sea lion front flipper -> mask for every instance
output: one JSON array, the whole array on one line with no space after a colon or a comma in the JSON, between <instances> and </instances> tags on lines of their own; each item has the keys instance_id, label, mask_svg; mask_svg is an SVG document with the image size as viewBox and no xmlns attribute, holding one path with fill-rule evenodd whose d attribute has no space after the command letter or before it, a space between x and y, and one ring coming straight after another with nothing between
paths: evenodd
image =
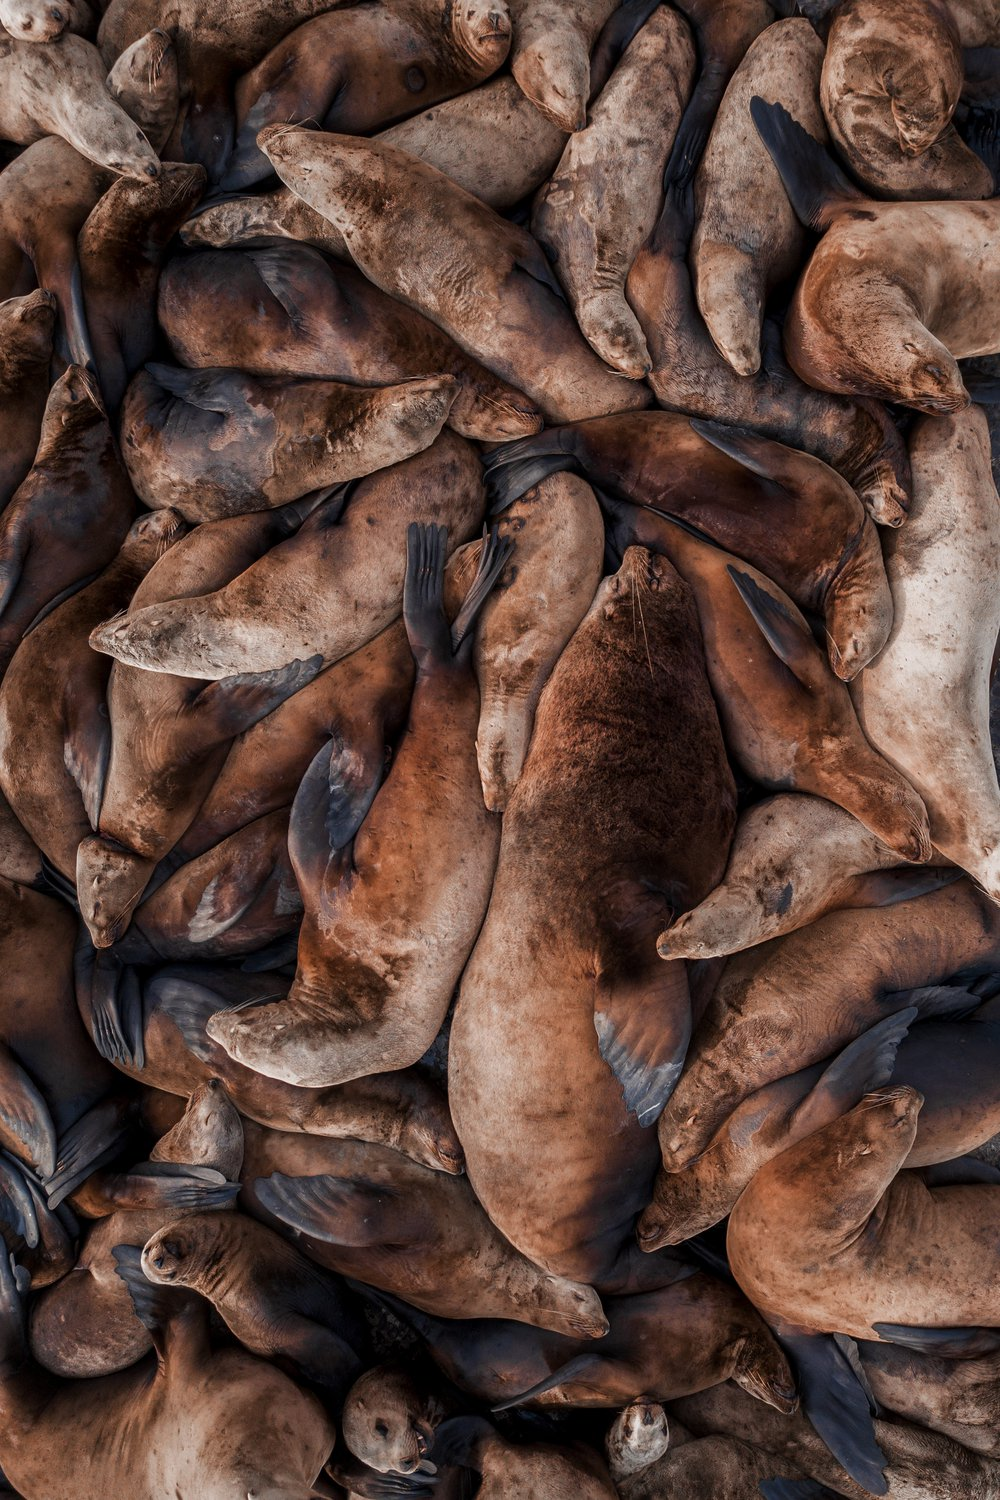
<instances>
[{"instance_id":1,"label":"sea lion front flipper","mask_svg":"<svg viewBox=\"0 0 1000 1500\"><path fill-rule=\"evenodd\" d=\"M32 1165L45 1177L55 1171L57 1158L57 1142L56 1131L48 1105L33 1081L5 1046L0 1043L0 1132L23 1149Z\"/></svg>"},{"instance_id":2,"label":"sea lion front flipper","mask_svg":"<svg viewBox=\"0 0 1000 1500\"><path fill-rule=\"evenodd\" d=\"M157 1009L173 1023L191 1054L203 1062L209 1061L218 1051L207 1035L206 1024L211 1016L228 1009L238 1009L245 1002L234 1001L227 1005L225 998L206 987L176 974L157 978ZM267 1003L284 999L286 989L279 989L272 995L256 997L253 1003Z\"/></svg>"},{"instance_id":3,"label":"sea lion front flipper","mask_svg":"<svg viewBox=\"0 0 1000 1500\"><path fill-rule=\"evenodd\" d=\"M750 101L751 118L778 171L792 208L805 227L822 233L839 210L850 206L859 206L870 201L848 179L823 145L808 133L780 103L771 104L756 94Z\"/></svg>"},{"instance_id":4,"label":"sea lion front flipper","mask_svg":"<svg viewBox=\"0 0 1000 1500\"><path fill-rule=\"evenodd\" d=\"M348 848L361 826L384 778L386 760L385 743L365 744L336 735L316 753L300 783L292 805L288 836L289 850L301 888L320 889L330 864Z\"/></svg>"},{"instance_id":5,"label":"sea lion front flipper","mask_svg":"<svg viewBox=\"0 0 1000 1500\"><path fill-rule=\"evenodd\" d=\"M601 1055L621 1085L626 1109L635 1114L641 1127L656 1123L681 1075L691 1035L691 1009L686 970L683 961L656 960L658 968L648 968L641 978L622 978L612 975L598 977L594 1001L594 1021ZM650 950L653 954L656 936L671 913L661 905L650 923Z\"/></svg>"},{"instance_id":6,"label":"sea lion front flipper","mask_svg":"<svg viewBox=\"0 0 1000 1500\"><path fill-rule=\"evenodd\" d=\"M54 1173L45 1177L44 1184L49 1207L54 1209L91 1175L97 1168L106 1164L121 1148L127 1137L129 1104L124 1096L108 1096L92 1107L60 1136Z\"/></svg>"},{"instance_id":7,"label":"sea lion front flipper","mask_svg":"<svg viewBox=\"0 0 1000 1500\"><path fill-rule=\"evenodd\" d=\"M145 1021L141 988L134 969L121 961L112 949L96 950L86 941L78 951L78 1005L89 1014L91 1035L97 1051L109 1062L141 1069L145 1066L144 1037ZM80 962L90 966L89 982L81 982Z\"/></svg>"},{"instance_id":8,"label":"sea lion front flipper","mask_svg":"<svg viewBox=\"0 0 1000 1500\"><path fill-rule=\"evenodd\" d=\"M497 528L484 529L483 543L475 576L467 594L452 624L451 632L452 652L456 654L472 628L479 613L515 549L515 541L511 538L501 539Z\"/></svg>"},{"instance_id":9,"label":"sea lion front flipper","mask_svg":"<svg viewBox=\"0 0 1000 1500\"><path fill-rule=\"evenodd\" d=\"M4 1151L0 1150L0 1220L19 1234L29 1249L36 1249L40 1241L38 1211L46 1212L44 1206L36 1202L25 1176L23 1165Z\"/></svg>"},{"instance_id":10,"label":"sea lion front flipper","mask_svg":"<svg viewBox=\"0 0 1000 1500\"><path fill-rule=\"evenodd\" d=\"M857 877L849 900L844 902L845 908L867 908L893 905L945 887L964 877L958 868L918 866L914 867L899 867L867 873Z\"/></svg>"},{"instance_id":11,"label":"sea lion front flipper","mask_svg":"<svg viewBox=\"0 0 1000 1500\"><path fill-rule=\"evenodd\" d=\"M951 1359L970 1359L990 1355L1000 1349L1000 1328L970 1327L935 1328L886 1323L873 1323L872 1327L882 1340L925 1354Z\"/></svg>"},{"instance_id":12,"label":"sea lion front flipper","mask_svg":"<svg viewBox=\"0 0 1000 1500\"><path fill-rule=\"evenodd\" d=\"M627 48L660 4L662 0L622 0L602 29L591 56L589 105L593 104L609 80Z\"/></svg>"},{"instance_id":13,"label":"sea lion front flipper","mask_svg":"<svg viewBox=\"0 0 1000 1500\"><path fill-rule=\"evenodd\" d=\"M751 472L780 486L794 496L799 492L792 463L801 455L781 443L744 428L731 427L719 422L691 417L690 426L703 439Z\"/></svg>"},{"instance_id":14,"label":"sea lion front flipper","mask_svg":"<svg viewBox=\"0 0 1000 1500\"><path fill-rule=\"evenodd\" d=\"M600 1355L587 1353L577 1356L531 1387L491 1407L492 1413L499 1413L512 1409L570 1382L579 1382L581 1378L593 1373L599 1368L606 1371L615 1363ZM599 1393L603 1386L595 1384L595 1388Z\"/></svg>"},{"instance_id":15,"label":"sea lion front flipper","mask_svg":"<svg viewBox=\"0 0 1000 1500\"><path fill-rule=\"evenodd\" d=\"M888 1461L876 1442L870 1401L847 1357L832 1337L775 1329L775 1335L791 1361L796 1375L802 1410L832 1454L856 1483L874 1495L885 1495L889 1488L883 1473Z\"/></svg>"},{"instance_id":16,"label":"sea lion front flipper","mask_svg":"<svg viewBox=\"0 0 1000 1500\"><path fill-rule=\"evenodd\" d=\"M898 1048L919 1013L917 1007L909 1007L877 1023L848 1045L824 1071L813 1088L793 1111L790 1126L796 1140L814 1133L849 1111L867 1094L889 1082L894 1067Z\"/></svg>"},{"instance_id":17,"label":"sea lion front flipper","mask_svg":"<svg viewBox=\"0 0 1000 1500\"><path fill-rule=\"evenodd\" d=\"M295 659L282 667L256 673L237 674L209 682L197 692L185 708L185 714L198 715L199 727L209 722L221 740L234 737L252 727L315 678L323 666L323 657L317 654L305 659Z\"/></svg>"},{"instance_id":18,"label":"sea lion front flipper","mask_svg":"<svg viewBox=\"0 0 1000 1500\"><path fill-rule=\"evenodd\" d=\"M123 1243L112 1248L116 1272L127 1288L135 1314L150 1334L162 1369L168 1346L169 1332L172 1324L181 1319L186 1312L197 1311L201 1298L185 1289L148 1281L141 1266L142 1248ZM200 1343L204 1340L204 1319L199 1318L195 1334Z\"/></svg>"},{"instance_id":19,"label":"sea lion front flipper","mask_svg":"<svg viewBox=\"0 0 1000 1500\"><path fill-rule=\"evenodd\" d=\"M929 1165L919 1169L926 1186L932 1188L972 1185L1000 1185L1000 1168L970 1155L964 1155L947 1162Z\"/></svg>"},{"instance_id":20,"label":"sea lion front flipper","mask_svg":"<svg viewBox=\"0 0 1000 1500\"><path fill-rule=\"evenodd\" d=\"M340 1178L329 1175L294 1177L276 1173L254 1181L254 1191L262 1206L282 1222L304 1234L329 1243L358 1248L374 1244L406 1244L433 1228L426 1213L417 1210L397 1191L362 1178Z\"/></svg>"},{"instance_id":21,"label":"sea lion front flipper","mask_svg":"<svg viewBox=\"0 0 1000 1500\"><path fill-rule=\"evenodd\" d=\"M228 1181L222 1173L212 1168L176 1162L146 1161L132 1167L126 1175L125 1188L128 1202L116 1204L120 1208L137 1209L214 1211L232 1205L239 1193L241 1184Z\"/></svg>"},{"instance_id":22,"label":"sea lion front flipper","mask_svg":"<svg viewBox=\"0 0 1000 1500\"><path fill-rule=\"evenodd\" d=\"M749 573L730 564L727 568L727 572L753 619L773 651L805 688L810 689L814 679L815 659L818 648L804 620L791 612L786 601L778 598L766 589Z\"/></svg>"},{"instance_id":23,"label":"sea lion front flipper","mask_svg":"<svg viewBox=\"0 0 1000 1500\"><path fill-rule=\"evenodd\" d=\"M572 441L572 432L549 429L534 435L506 443L481 455L491 515L498 514L546 477L558 472L582 473L579 462L564 444Z\"/></svg>"}]
</instances>

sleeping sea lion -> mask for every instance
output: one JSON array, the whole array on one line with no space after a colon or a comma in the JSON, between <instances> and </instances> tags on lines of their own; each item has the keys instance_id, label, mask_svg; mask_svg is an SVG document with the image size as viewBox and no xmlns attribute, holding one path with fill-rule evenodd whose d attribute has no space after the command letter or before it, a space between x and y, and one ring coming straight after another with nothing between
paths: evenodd
<instances>
[{"instance_id":1,"label":"sleeping sea lion","mask_svg":"<svg viewBox=\"0 0 1000 1500\"><path fill-rule=\"evenodd\" d=\"M355 1381L346 1397L341 1416L341 1427L345 1443L352 1454L378 1473L412 1473L418 1470L433 1445L436 1429L450 1412L449 1404L426 1378L417 1379L415 1372L402 1365L379 1365L365 1372ZM519 1330L527 1325L512 1325Z\"/></svg>"},{"instance_id":2,"label":"sleeping sea lion","mask_svg":"<svg viewBox=\"0 0 1000 1500\"><path fill-rule=\"evenodd\" d=\"M624 298L625 280L640 247L648 237L659 214L663 170L693 80L695 58L689 30L678 14L667 6L658 6L629 44L610 79L591 108L586 126L570 137L560 162L534 202L531 231L547 252L588 343L607 364L632 379L642 380L651 368L649 354L641 328Z\"/></svg>"},{"instance_id":3,"label":"sleeping sea lion","mask_svg":"<svg viewBox=\"0 0 1000 1500\"><path fill-rule=\"evenodd\" d=\"M602 27L616 9L614 0L509 0L514 37L511 46L511 70L516 83L538 111L564 132L581 130L586 123L587 103L591 93L590 56Z\"/></svg>"},{"instance_id":4,"label":"sleeping sea lion","mask_svg":"<svg viewBox=\"0 0 1000 1500\"><path fill-rule=\"evenodd\" d=\"M483 1500L533 1500L542 1494L549 1500L617 1500L617 1493L602 1455L583 1443L559 1444L548 1442L514 1444L501 1437L494 1427L482 1417L457 1417L440 1427L432 1454L438 1469L458 1468L474 1486L479 1481L474 1493Z\"/></svg>"},{"instance_id":5,"label":"sleeping sea lion","mask_svg":"<svg viewBox=\"0 0 1000 1500\"><path fill-rule=\"evenodd\" d=\"M692 595L666 561L637 547L627 550L620 572L605 581L542 691L526 763L505 812L498 869L487 919L464 976L450 1041L449 1094L473 1189L494 1221L520 1249L551 1269L620 1290L634 1274L672 1279L670 1271L643 1267L630 1239L634 1218L646 1203L656 1151L650 1128L677 1081L691 1032L691 1001L684 967L656 968L654 942L662 915L693 904L719 881L735 820L734 789L709 688ZM584 853L576 836L581 825L590 829Z\"/></svg>"},{"instance_id":6,"label":"sleeping sea lion","mask_svg":"<svg viewBox=\"0 0 1000 1500\"><path fill-rule=\"evenodd\" d=\"M221 186L225 190L242 189L269 176L271 169L256 137L265 127L315 121L321 129L349 135L365 135L412 112L415 104L432 105L481 83L504 64L511 44L511 20L505 0L465 0L458 6L447 0L373 0L369 4L332 9L300 24L237 82L235 90L236 138Z\"/></svg>"},{"instance_id":7,"label":"sleeping sea lion","mask_svg":"<svg viewBox=\"0 0 1000 1500\"><path fill-rule=\"evenodd\" d=\"M607 369L585 342L561 297L561 290L538 243L526 231L500 217L436 169L401 150L379 142L271 126L260 134L260 144L283 181L338 228L356 265L377 285L427 316L490 369L525 391L550 421L565 421L648 404L648 392ZM422 245L418 262L409 257L404 271L397 250L405 232L406 241Z\"/></svg>"},{"instance_id":8,"label":"sleeping sea lion","mask_svg":"<svg viewBox=\"0 0 1000 1500\"><path fill-rule=\"evenodd\" d=\"M858 1347L864 1371L879 1405L918 1424L944 1434L968 1448L995 1458L1000 1456L1000 1431L997 1420L1000 1403L1000 1355L994 1352L971 1358L955 1359L880 1342L860 1342Z\"/></svg>"},{"instance_id":9,"label":"sleeping sea lion","mask_svg":"<svg viewBox=\"0 0 1000 1500\"><path fill-rule=\"evenodd\" d=\"M45 43L53 41L66 30L73 16L75 7L72 0L62 4L53 3L49 0L4 0L0 7L0 25L14 40L26 42Z\"/></svg>"},{"instance_id":10,"label":"sleeping sea lion","mask_svg":"<svg viewBox=\"0 0 1000 1500\"><path fill-rule=\"evenodd\" d=\"M49 390L49 368L56 317L56 299L50 291L38 290L0 302L0 510L5 506L29 472L38 444L43 414Z\"/></svg>"},{"instance_id":11,"label":"sleeping sea lion","mask_svg":"<svg viewBox=\"0 0 1000 1500\"><path fill-rule=\"evenodd\" d=\"M621 1500L714 1500L723 1495L729 1500L759 1500L762 1495L768 1500L797 1500L793 1489L772 1490L766 1482L777 1478L802 1479L802 1471L749 1444L723 1434L716 1434L677 1445L674 1435L678 1424L670 1417L671 1442L667 1451L633 1477L624 1479L618 1486ZM802 1491L801 1500L836 1500L836 1493L816 1487Z\"/></svg>"},{"instance_id":12,"label":"sleeping sea lion","mask_svg":"<svg viewBox=\"0 0 1000 1500\"><path fill-rule=\"evenodd\" d=\"M171 506L191 522L210 521L283 504L400 462L432 444L444 424L459 387L451 374L434 374L389 386L356 386L321 380L294 381L271 376L256 379L237 369L207 369L191 372L151 363L130 384L122 413L122 445L129 473L139 498L152 507Z\"/></svg>"},{"instance_id":13,"label":"sleeping sea lion","mask_svg":"<svg viewBox=\"0 0 1000 1500\"><path fill-rule=\"evenodd\" d=\"M198 597L132 611L122 622L110 622L91 634L91 645L119 659L155 672L182 673L212 679L279 668L302 656L317 654L329 665L374 638L400 612L405 568L404 531L411 518L447 525L452 547L470 539L481 523L485 500L480 464L469 444L445 430L429 448L400 464L359 481L341 518L332 503L321 507L289 542L280 544L227 585ZM268 598L268 610L261 611L260 598Z\"/></svg>"},{"instance_id":14,"label":"sleeping sea lion","mask_svg":"<svg viewBox=\"0 0 1000 1500\"><path fill-rule=\"evenodd\" d=\"M213 252L172 259L160 281L158 316L176 358L188 367L227 366L255 375L349 381L358 385L389 384L438 372L455 377L459 386L446 423L469 438L500 441L539 430L541 418L533 404L470 357L430 321L373 286L354 266L330 261L306 246L276 244L260 250ZM306 210L285 188L281 193Z\"/></svg>"}]
</instances>

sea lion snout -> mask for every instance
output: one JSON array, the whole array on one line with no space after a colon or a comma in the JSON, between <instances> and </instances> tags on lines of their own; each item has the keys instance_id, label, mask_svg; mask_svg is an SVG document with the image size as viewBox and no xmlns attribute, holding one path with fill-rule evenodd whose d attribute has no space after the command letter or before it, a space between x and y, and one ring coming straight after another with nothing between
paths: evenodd
<instances>
[{"instance_id":1,"label":"sea lion snout","mask_svg":"<svg viewBox=\"0 0 1000 1500\"><path fill-rule=\"evenodd\" d=\"M185 1248L180 1239L163 1234L154 1236L147 1244L142 1253L141 1261L143 1270L149 1280L159 1283L170 1283L176 1279L181 1269L181 1264L185 1257Z\"/></svg>"}]
</instances>

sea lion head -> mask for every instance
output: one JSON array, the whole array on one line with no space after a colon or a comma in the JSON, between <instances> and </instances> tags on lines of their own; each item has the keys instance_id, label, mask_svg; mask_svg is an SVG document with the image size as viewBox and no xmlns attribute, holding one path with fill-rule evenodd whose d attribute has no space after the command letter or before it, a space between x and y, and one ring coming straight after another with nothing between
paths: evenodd
<instances>
[{"instance_id":1,"label":"sea lion head","mask_svg":"<svg viewBox=\"0 0 1000 1500\"><path fill-rule=\"evenodd\" d=\"M55 296L50 291L36 290L28 294L0 302L0 376L19 378L27 365L47 366L50 359L57 312Z\"/></svg>"},{"instance_id":2,"label":"sea lion head","mask_svg":"<svg viewBox=\"0 0 1000 1500\"><path fill-rule=\"evenodd\" d=\"M608 1432L605 1445L610 1467L613 1473L623 1476L640 1472L659 1460L669 1448L669 1423L663 1407L658 1403L639 1397L623 1409Z\"/></svg>"},{"instance_id":3,"label":"sea lion head","mask_svg":"<svg viewBox=\"0 0 1000 1500\"><path fill-rule=\"evenodd\" d=\"M450 11L451 35L458 48L473 61L478 70L492 73L504 63L510 48L512 37L512 23L506 0L450 0L445 9Z\"/></svg>"},{"instance_id":4,"label":"sea lion head","mask_svg":"<svg viewBox=\"0 0 1000 1500\"><path fill-rule=\"evenodd\" d=\"M152 1161L166 1161L210 1168L220 1172L230 1181L238 1180L243 1158L244 1138L242 1119L220 1080L213 1078L203 1083L190 1097L185 1113L175 1126L162 1137L150 1153Z\"/></svg>"},{"instance_id":5,"label":"sea lion head","mask_svg":"<svg viewBox=\"0 0 1000 1500\"><path fill-rule=\"evenodd\" d=\"M131 44L118 58L108 76L109 91L126 113L144 132L152 148L158 151L164 147L176 121L180 95L179 70L176 48L170 34L162 28L155 28Z\"/></svg>"},{"instance_id":6,"label":"sea lion head","mask_svg":"<svg viewBox=\"0 0 1000 1500\"><path fill-rule=\"evenodd\" d=\"M53 429L61 429L63 433L80 433L97 422L107 420L106 412L97 378L93 372L78 365L70 365L51 389L43 421L42 441L53 434Z\"/></svg>"},{"instance_id":7,"label":"sea lion head","mask_svg":"<svg viewBox=\"0 0 1000 1500\"><path fill-rule=\"evenodd\" d=\"M69 0L3 0L0 4L0 23L13 39L21 42L38 43L52 42L64 32L70 21L72 12Z\"/></svg>"},{"instance_id":8,"label":"sea lion head","mask_svg":"<svg viewBox=\"0 0 1000 1500\"><path fill-rule=\"evenodd\" d=\"M96 948L109 948L121 938L128 926L134 909L143 893L155 863L100 835L91 835L78 846L76 877L80 910Z\"/></svg>"},{"instance_id":9,"label":"sea lion head","mask_svg":"<svg viewBox=\"0 0 1000 1500\"><path fill-rule=\"evenodd\" d=\"M352 1453L378 1473L415 1473L434 1445L435 1431L429 1420L428 1403L407 1371L400 1368L383 1366L368 1371L356 1381L347 1396L341 1419L344 1440Z\"/></svg>"},{"instance_id":10,"label":"sea lion head","mask_svg":"<svg viewBox=\"0 0 1000 1500\"><path fill-rule=\"evenodd\" d=\"M909 1152L916 1135L918 1116L924 1100L920 1092L907 1084L877 1089L864 1096L854 1108L823 1129L806 1138L804 1145L819 1143L825 1151L835 1150L838 1163L838 1176L847 1187L859 1173L866 1177L874 1173L884 1177L886 1187Z\"/></svg>"},{"instance_id":11,"label":"sea lion head","mask_svg":"<svg viewBox=\"0 0 1000 1500\"><path fill-rule=\"evenodd\" d=\"M153 1283L174 1286L199 1287L208 1292L208 1283L219 1268L232 1265L233 1258L230 1238L235 1220L232 1213L207 1212L195 1214L163 1227L150 1238L142 1251L141 1264L146 1278Z\"/></svg>"},{"instance_id":12,"label":"sea lion head","mask_svg":"<svg viewBox=\"0 0 1000 1500\"><path fill-rule=\"evenodd\" d=\"M539 1316L539 1325L572 1337L601 1338L607 1334L610 1326L605 1316L599 1295L593 1287L552 1274L539 1272L532 1297L527 1298Z\"/></svg>"},{"instance_id":13,"label":"sea lion head","mask_svg":"<svg viewBox=\"0 0 1000 1500\"><path fill-rule=\"evenodd\" d=\"M731 1169L728 1134L725 1126L705 1152L685 1168L676 1172L659 1171L651 1200L637 1223L636 1234L642 1251L651 1253L665 1246L677 1245L721 1222L732 1208ZM747 1164L747 1177L753 1173L752 1156Z\"/></svg>"},{"instance_id":14,"label":"sea lion head","mask_svg":"<svg viewBox=\"0 0 1000 1500\"><path fill-rule=\"evenodd\" d=\"M799 1400L795 1379L786 1356L766 1325L753 1308L748 1308L753 1325L740 1335L731 1351L737 1355L731 1379L749 1394L785 1415L791 1415L798 1409Z\"/></svg>"},{"instance_id":15,"label":"sea lion head","mask_svg":"<svg viewBox=\"0 0 1000 1500\"><path fill-rule=\"evenodd\" d=\"M522 91L541 113L563 132L571 133L585 128L590 87L590 67L587 52L580 48L562 48L531 43L518 53L512 64L512 73Z\"/></svg>"},{"instance_id":16,"label":"sea lion head","mask_svg":"<svg viewBox=\"0 0 1000 1500\"><path fill-rule=\"evenodd\" d=\"M122 544L122 552L149 567L188 532L188 523L180 513L170 508L145 513L134 522Z\"/></svg>"}]
</instances>

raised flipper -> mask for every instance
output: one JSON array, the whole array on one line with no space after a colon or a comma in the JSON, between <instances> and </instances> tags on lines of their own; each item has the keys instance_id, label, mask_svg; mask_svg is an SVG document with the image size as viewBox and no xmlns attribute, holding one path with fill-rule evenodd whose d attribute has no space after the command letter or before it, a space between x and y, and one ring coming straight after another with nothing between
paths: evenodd
<instances>
[{"instance_id":1,"label":"raised flipper","mask_svg":"<svg viewBox=\"0 0 1000 1500\"><path fill-rule=\"evenodd\" d=\"M383 1185L360 1178L341 1178L325 1175L294 1177L276 1173L256 1180L252 1188L261 1205L282 1222L308 1236L329 1243L352 1247L389 1243L396 1245L412 1242L422 1233L433 1234L433 1227L426 1212L419 1210L399 1192Z\"/></svg>"},{"instance_id":2,"label":"raised flipper","mask_svg":"<svg viewBox=\"0 0 1000 1500\"><path fill-rule=\"evenodd\" d=\"M791 1361L797 1378L801 1408L831 1453L855 1482L875 1496L885 1495L889 1488L883 1472L888 1462L875 1440L872 1409L867 1395L845 1354L832 1337L803 1334L775 1328L776 1337Z\"/></svg>"},{"instance_id":3,"label":"raised flipper","mask_svg":"<svg viewBox=\"0 0 1000 1500\"><path fill-rule=\"evenodd\" d=\"M809 1478L797 1479L778 1478L773 1480L761 1480L758 1487L765 1500L839 1500L838 1494L819 1482Z\"/></svg>"},{"instance_id":4,"label":"raised flipper","mask_svg":"<svg viewBox=\"0 0 1000 1500\"><path fill-rule=\"evenodd\" d=\"M592 105L607 83L629 45L659 5L661 0L624 0L612 14L600 33L591 56L590 73L590 92L588 104Z\"/></svg>"},{"instance_id":5,"label":"raised flipper","mask_svg":"<svg viewBox=\"0 0 1000 1500\"><path fill-rule=\"evenodd\" d=\"M891 1323L874 1323L872 1327L880 1339L921 1353L951 1359L970 1359L991 1355L1000 1349L1000 1329L984 1327L927 1328Z\"/></svg>"},{"instance_id":6,"label":"raised flipper","mask_svg":"<svg viewBox=\"0 0 1000 1500\"><path fill-rule=\"evenodd\" d=\"M349 848L376 796L385 774L385 746L376 744L360 745L335 735L314 757L302 779L292 805L288 838L289 850L301 889L320 889L330 864Z\"/></svg>"},{"instance_id":7,"label":"raised flipper","mask_svg":"<svg viewBox=\"0 0 1000 1500\"><path fill-rule=\"evenodd\" d=\"M814 676L818 649L806 622L792 603L766 588L750 573L729 564L727 572L753 619L773 651L805 688L809 689Z\"/></svg>"},{"instance_id":8,"label":"raised flipper","mask_svg":"<svg viewBox=\"0 0 1000 1500\"><path fill-rule=\"evenodd\" d=\"M199 728L210 723L220 740L232 738L250 728L311 682L323 667L323 657L318 654L305 659L297 659L280 668L258 673L238 674L210 682L200 689L185 707L185 715L198 715Z\"/></svg>"},{"instance_id":9,"label":"raised flipper","mask_svg":"<svg viewBox=\"0 0 1000 1500\"><path fill-rule=\"evenodd\" d=\"M519 1393L491 1407L491 1412L498 1413L515 1408L569 1383L587 1385L587 1377L596 1377L599 1371L606 1375L613 1367L615 1362L596 1354L583 1354L573 1358L539 1382ZM604 1391L607 1381L594 1378L592 1388L600 1396ZM626 1374L626 1365L621 1368Z\"/></svg>"},{"instance_id":10,"label":"raised flipper","mask_svg":"<svg viewBox=\"0 0 1000 1500\"><path fill-rule=\"evenodd\" d=\"M838 212L846 208L860 206L870 201L847 178L822 144L810 135L780 103L770 103L755 95L750 102L751 118L778 171L794 212L805 226L818 232L825 230Z\"/></svg>"},{"instance_id":11,"label":"raised flipper","mask_svg":"<svg viewBox=\"0 0 1000 1500\"><path fill-rule=\"evenodd\" d=\"M472 628L476 618L506 565L515 548L514 539L501 539L496 528L484 529L483 542L476 574L451 628L452 652L457 655Z\"/></svg>"},{"instance_id":12,"label":"raised flipper","mask_svg":"<svg viewBox=\"0 0 1000 1500\"><path fill-rule=\"evenodd\" d=\"M0 1043L0 1144L5 1144L18 1156L28 1161L44 1178L56 1169L57 1153L56 1131L48 1105L35 1084L6 1046Z\"/></svg>"},{"instance_id":13,"label":"raised flipper","mask_svg":"<svg viewBox=\"0 0 1000 1500\"><path fill-rule=\"evenodd\" d=\"M113 1064L139 1069L145 1066L144 1037L145 1018L141 988L134 968L122 962L113 949L93 949L84 933L84 941L78 946L76 958L78 1003L85 1019L89 1016L92 1039L99 1054Z\"/></svg>"},{"instance_id":14,"label":"raised flipper","mask_svg":"<svg viewBox=\"0 0 1000 1500\"><path fill-rule=\"evenodd\" d=\"M790 1122L793 1139L800 1139L828 1125L854 1107L867 1094L888 1083L893 1071L899 1046L918 1014L917 1008L911 1006L881 1021L850 1043L824 1071L812 1089L793 1111Z\"/></svg>"},{"instance_id":15,"label":"raised flipper","mask_svg":"<svg viewBox=\"0 0 1000 1500\"><path fill-rule=\"evenodd\" d=\"M90 1176L93 1171L107 1163L125 1144L129 1130L130 1103L122 1096L110 1096L91 1108L59 1138L55 1171L43 1179L49 1207L54 1209Z\"/></svg>"},{"instance_id":16,"label":"raised flipper","mask_svg":"<svg viewBox=\"0 0 1000 1500\"><path fill-rule=\"evenodd\" d=\"M930 1188L972 1185L1000 1185L1000 1168L970 1155L965 1155L947 1162L927 1166L920 1169L925 1185Z\"/></svg>"},{"instance_id":17,"label":"raised flipper","mask_svg":"<svg viewBox=\"0 0 1000 1500\"><path fill-rule=\"evenodd\" d=\"M954 883L963 877L964 872L955 867L901 867L868 873L858 877L850 898L845 904L845 908L862 908L886 906L915 898Z\"/></svg>"}]
</instances>

